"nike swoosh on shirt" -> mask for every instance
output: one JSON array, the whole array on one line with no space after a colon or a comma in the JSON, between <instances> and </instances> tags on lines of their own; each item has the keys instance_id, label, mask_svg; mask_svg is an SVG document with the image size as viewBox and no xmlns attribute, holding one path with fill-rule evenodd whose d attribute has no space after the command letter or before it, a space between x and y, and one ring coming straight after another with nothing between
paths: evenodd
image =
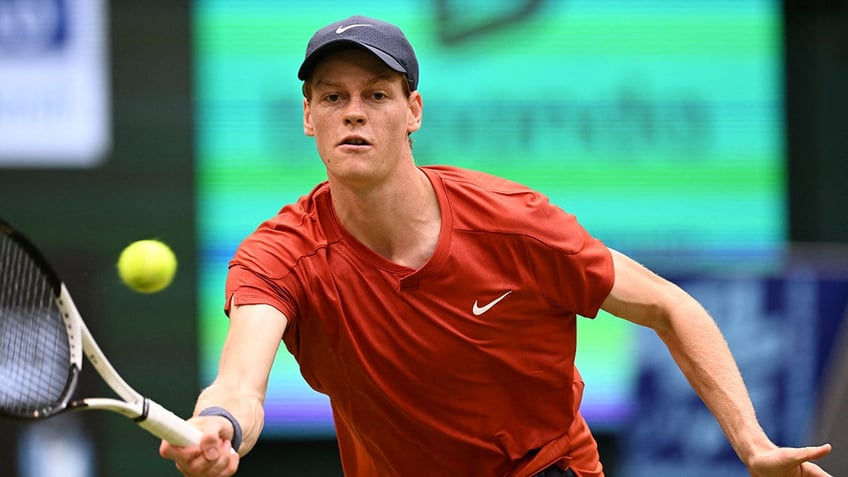
<instances>
[{"instance_id":1,"label":"nike swoosh on shirt","mask_svg":"<svg viewBox=\"0 0 848 477\"><path fill-rule=\"evenodd\" d=\"M472 309L472 313L476 316L480 316L488 311L502 300L513 291L510 290L494 300L483 306L479 306L476 299L474 303Z\"/></svg>"},{"instance_id":2,"label":"nike swoosh on shirt","mask_svg":"<svg viewBox=\"0 0 848 477\"><path fill-rule=\"evenodd\" d=\"M336 29L335 33L337 34L341 34L350 29L358 27L373 26L369 24L353 24L351 25L344 26L340 26Z\"/></svg>"}]
</instances>

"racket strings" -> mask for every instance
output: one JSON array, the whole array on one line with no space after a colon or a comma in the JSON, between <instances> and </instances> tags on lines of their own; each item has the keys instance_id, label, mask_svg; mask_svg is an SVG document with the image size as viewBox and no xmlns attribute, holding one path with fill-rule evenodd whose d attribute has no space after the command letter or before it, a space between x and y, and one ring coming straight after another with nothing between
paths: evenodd
<instances>
[{"instance_id":1,"label":"racket strings","mask_svg":"<svg viewBox=\"0 0 848 477\"><path fill-rule=\"evenodd\" d=\"M0 413L21 417L37 417L47 413L64 399L70 374L70 346L62 314L55 301L53 289L45 274L21 246L3 233L0 237Z\"/></svg>"}]
</instances>

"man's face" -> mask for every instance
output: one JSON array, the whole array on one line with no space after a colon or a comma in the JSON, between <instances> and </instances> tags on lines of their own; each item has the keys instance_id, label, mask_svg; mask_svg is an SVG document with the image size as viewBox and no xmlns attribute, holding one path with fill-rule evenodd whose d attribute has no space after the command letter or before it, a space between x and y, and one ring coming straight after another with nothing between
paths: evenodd
<instances>
[{"instance_id":1,"label":"man's face","mask_svg":"<svg viewBox=\"0 0 848 477\"><path fill-rule=\"evenodd\" d=\"M363 50L351 49L331 54L317 65L310 79L311 98L304 100L304 131L306 135L315 137L317 149L327 169L328 177L345 182L352 186L368 186L388 176L402 160L412 160L408 134L420 128L421 112L421 97L416 91L407 96L404 86L405 77L389 68L373 55Z\"/></svg>"}]
</instances>

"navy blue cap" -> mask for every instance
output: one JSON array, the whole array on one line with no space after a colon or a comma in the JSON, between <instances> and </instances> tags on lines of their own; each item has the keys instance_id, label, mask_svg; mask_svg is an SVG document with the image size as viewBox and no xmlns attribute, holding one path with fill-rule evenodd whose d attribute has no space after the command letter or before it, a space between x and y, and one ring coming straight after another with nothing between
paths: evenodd
<instances>
[{"instance_id":1,"label":"navy blue cap","mask_svg":"<svg viewBox=\"0 0 848 477\"><path fill-rule=\"evenodd\" d=\"M412 91L417 89L419 72L417 59L412 47L404 34L397 26L381 21L363 16L352 16L352 17L327 25L316 32L310 40L307 46L305 58L298 72L298 78L305 81L310 77L315 66L328 53L349 46L360 47L372 53L393 70L405 75Z\"/></svg>"}]
</instances>

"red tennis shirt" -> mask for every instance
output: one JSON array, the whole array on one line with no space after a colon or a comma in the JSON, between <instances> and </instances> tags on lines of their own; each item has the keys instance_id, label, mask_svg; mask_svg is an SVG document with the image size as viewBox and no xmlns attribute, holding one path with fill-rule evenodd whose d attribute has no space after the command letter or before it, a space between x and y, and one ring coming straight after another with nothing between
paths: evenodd
<instances>
[{"instance_id":1,"label":"red tennis shirt","mask_svg":"<svg viewBox=\"0 0 848 477\"><path fill-rule=\"evenodd\" d=\"M371 251L343 229L333 211L329 186L324 183L265 223L243 241L231 262L226 287L227 305L264 304L274 306L289 319L283 342L298 362L306 382L317 391L330 396L343 468L347 476L529 476L553 464L565 468L569 466L581 477L603 475L595 441L578 410L584 385L575 367L576 315L594 317L613 286L614 274L610 251L585 231L573 216L552 205L545 196L508 180L456 167L422 167L435 189L442 215L439 241L431 260L417 270L398 265Z\"/></svg>"}]
</instances>

